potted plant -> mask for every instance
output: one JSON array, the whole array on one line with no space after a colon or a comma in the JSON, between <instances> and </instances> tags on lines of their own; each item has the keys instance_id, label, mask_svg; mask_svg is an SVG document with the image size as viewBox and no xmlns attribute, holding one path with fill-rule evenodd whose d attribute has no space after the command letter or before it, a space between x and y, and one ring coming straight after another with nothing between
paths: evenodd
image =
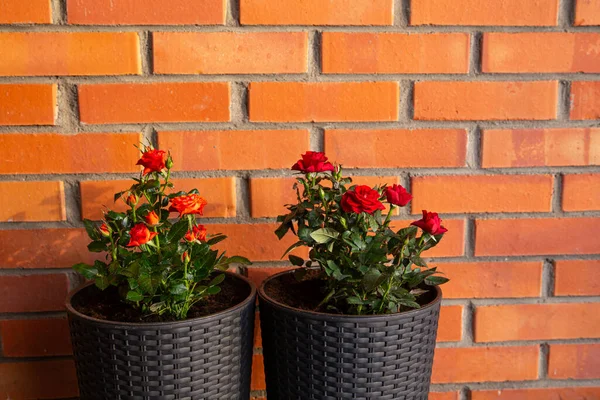
<instances>
[{"instance_id":1,"label":"potted plant","mask_svg":"<svg viewBox=\"0 0 600 400\"><path fill-rule=\"evenodd\" d=\"M228 257L211 247L226 238L221 234L208 234L206 228L197 222L196 215L202 215L206 200L195 190L188 192L173 192L170 179L173 163L170 154L146 146L138 164L145 167L129 190L115 194L115 201L122 199L127 205L126 212L106 211L104 220L99 227L86 220L85 227L91 240L88 250L107 254L92 265L82 263L74 265L74 269L90 281L70 293L66 304L68 315L81 399L249 399L255 300L255 286L245 278L226 271L234 263L248 264L248 260L242 257ZM175 221L169 219L173 212L179 213Z\"/></svg>"},{"instance_id":2,"label":"potted plant","mask_svg":"<svg viewBox=\"0 0 600 400\"><path fill-rule=\"evenodd\" d=\"M298 199L297 204L287 206L290 213L277 217L281 224L275 232L280 239L290 231L299 239L285 253L304 245L310 249L308 260L289 254L291 264L305 267L278 274L265 280L259 290L259 296L268 400L315 399L426 399L429 389L432 362L442 293L438 285L448 281L434 268L428 268L421 253L439 243L446 231L437 214L423 211L423 218L402 229L392 229L392 216L396 207L405 206L413 197L400 185L375 187L351 186L351 179L342 177L342 167L332 165L322 153L308 152L291 168L303 174L294 185Z\"/></svg>"}]
</instances>

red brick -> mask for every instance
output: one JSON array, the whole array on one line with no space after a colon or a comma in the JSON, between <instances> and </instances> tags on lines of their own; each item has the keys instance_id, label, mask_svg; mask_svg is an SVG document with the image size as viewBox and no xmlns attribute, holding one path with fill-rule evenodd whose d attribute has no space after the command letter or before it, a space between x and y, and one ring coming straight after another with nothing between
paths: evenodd
<instances>
[{"instance_id":1,"label":"red brick","mask_svg":"<svg viewBox=\"0 0 600 400\"><path fill-rule=\"evenodd\" d=\"M552 379L600 379L600 344L551 344L549 354L548 376Z\"/></svg>"},{"instance_id":2,"label":"red brick","mask_svg":"<svg viewBox=\"0 0 600 400\"><path fill-rule=\"evenodd\" d=\"M55 125L55 113L57 97L57 85L35 84L0 84L0 125Z\"/></svg>"},{"instance_id":3,"label":"red brick","mask_svg":"<svg viewBox=\"0 0 600 400\"><path fill-rule=\"evenodd\" d=\"M68 0L67 5L68 23L73 24L124 25L198 25L202 24L221 25L225 23L225 0Z\"/></svg>"},{"instance_id":4,"label":"red brick","mask_svg":"<svg viewBox=\"0 0 600 400\"><path fill-rule=\"evenodd\" d=\"M399 97L399 87L397 82L252 82L249 87L249 119L254 122L303 122L352 121L394 121L398 119Z\"/></svg>"},{"instance_id":5,"label":"red brick","mask_svg":"<svg viewBox=\"0 0 600 400\"><path fill-rule=\"evenodd\" d=\"M76 263L93 261L95 257L103 257L87 251L87 246L90 241L83 229L61 229L34 229L0 230L0 268L38 269L45 268L69 268Z\"/></svg>"},{"instance_id":6,"label":"red brick","mask_svg":"<svg viewBox=\"0 0 600 400\"><path fill-rule=\"evenodd\" d=\"M450 281L442 286L444 298L506 298L539 297L541 289L542 262L480 262L440 263L434 263L438 268Z\"/></svg>"},{"instance_id":7,"label":"red brick","mask_svg":"<svg viewBox=\"0 0 600 400\"><path fill-rule=\"evenodd\" d=\"M70 173L136 172L140 169L135 164L139 157L139 151L134 146L139 144L141 139L140 133L117 133L113 134L97 133L83 133L74 135L52 134L15 134L0 134L0 157L4 162L0 164L0 174L37 174Z\"/></svg>"},{"instance_id":8,"label":"red brick","mask_svg":"<svg viewBox=\"0 0 600 400\"><path fill-rule=\"evenodd\" d=\"M265 390L266 388L264 368L264 360L262 354L254 354L253 357L252 369L251 384L251 390Z\"/></svg>"},{"instance_id":9,"label":"red brick","mask_svg":"<svg viewBox=\"0 0 600 400\"><path fill-rule=\"evenodd\" d=\"M6 32L0 34L0 47L11 53L10 57L0 58L0 75L9 76L81 75L114 75L141 74L140 46L138 34L134 32Z\"/></svg>"},{"instance_id":10,"label":"red brick","mask_svg":"<svg viewBox=\"0 0 600 400\"><path fill-rule=\"evenodd\" d=\"M447 342L460 341L462 338L462 320L463 306L442 306L441 308L438 326L437 341L440 342Z\"/></svg>"},{"instance_id":11,"label":"red brick","mask_svg":"<svg viewBox=\"0 0 600 400\"><path fill-rule=\"evenodd\" d=\"M152 122L219 122L228 121L230 117L229 103L230 99L230 84L226 82L169 82L165 83L146 83L142 84L132 83L102 84L93 85L89 84L79 86L79 101L81 122L87 124L137 123Z\"/></svg>"},{"instance_id":12,"label":"red brick","mask_svg":"<svg viewBox=\"0 0 600 400\"><path fill-rule=\"evenodd\" d=\"M451 81L421 81L414 84L414 119L419 120L550 120L556 118L558 89L557 81L520 81L516 82L494 81L455 82Z\"/></svg>"},{"instance_id":13,"label":"red brick","mask_svg":"<svg viewBox=\"0 0 600 400\"><path fill-rule=\"evenodd\" d=\"M600 174L582 174L580 175L565 175L563 178L563 187L562 206L564 211L583 211L600 210Z\"/></svg>"},{"instance_id":14,"label":"red brick","mask_svg":"<svg viewBox=\"0 0 600 400\"><path fill-rule=\"evenodd\" d=\"M463 25L476 26L480 25L505 26L553 26L557 24L558 0L535 0L531 1L511 0L506 0L495 2L482 2L478 0L420 0L411 3L410 21L411 25Z\"/></svg>"},{"instance_id":15,"label":"red brick","mask_svg":"<svg viewBox=\"0 0 600 400\"><path fill-rule=\"evenodd\" d=\"M6 320L0 321L0 335L2 339L2 354L7 357L27 357L50 356L70 355L72 351L70 339L68 322L66 318L29 319L13 320Z\"/></svg>"},{"instance_id":16,"label":"red brick","mask_svg":"<svg viewBox=\"0 0 600 400\"><path fill-rule=\"evenodd\" d=\"M428 396L428 400L459 400L459 392L430 392Z\"/></svg>"},{"instance_id":17,"label":"red brick","mask_svg":"<svg viewBox=\"0 0 600 400\"><path fill-rule=\"evenodd\" d=\"M555 281L554 294L557 296L600 296L600 260L558 260L555 266Z\"/></svg>"},{"instance_id":18,"label":"red brick","mask_svg":"<svg viewBox=\"0 0 600 400\"><path fill-rule=\"evenodd\" d=\"M282 73L302 73L307 71L307 47L308 37L307 32L157 32L153 34L154 62L154 72L161 74L219 74Z\"/></svg>"},{"instance_id":19,"label":"red brick","mask_svg":"<svg viewBox=\"0 0 600 400\"><path fill-rule=\"evenodd\" d=\"M394 73L467 73L469 58L469 36L465 33L444 33L422 34L350 32L324 32L322 38L322 60L324 73L375 73L379 74Z\"/></svg>"},{"instance_id":20,"label":"red brick","mask_svg":"<svg viewBox=\"0 0 600 400\"><path fill-rule=\"evenodd\" d=\"M215 131L177 132L158 132L159 147L170 151L175 162L175 170L245 170L268 169L289 169L309 147L309 132L305 130L259 130L255 131Z\"/></svg>"},{"instance_id":21,"label":"red brick","mask_svg":"<svg viewBox=\"0 0 600 400\"><path fill-rule=\"evenodd\" d=\"M590 400L600 398L600 388L584 387L572 387L568 388L548 388L506 389L502 389L475 391L471 391L471 400L559 400L563 399L584 400Z\"/></svg>"},{"instance_id":22,"label":"red brick","mask_svg":"<svg viewBox=\"0 0 600 400\"><path fill-rule=\"evenodd\" d=\"M525 33L484 33L483 41L482 71L494 73L523 73L582 72L595 73L600 72L600 57L595 49L600 39L600 35L596 33L531 32Z\"/></svg>"},{"instance_id":23,"label":"red brick","mask_svg":"<svg viewBox=\"0 0 600 400\"><path fill-rule=\"evenodd\" d=\"M0 297L4 300L0 304L0 312L23 312L46 311L56 311L63 310L65 300L69 287L69 281L67 275L63 274L45 274L41 275L6 275L0 276Z\"/></svg>"},{"instance_id":24,"label":"red brick","mask_svg":"<svg viewBox=\"0 0 600 400\"><path fill-rule=\"evenodd\" d=\"M330 159L347 167L358 168L392 168L461 167L465 165L466 145L466 132L461 129L390 130L329 130L325 130L325 151ZM435 153L435 157L427 156Z\"/></svg>"},{"instance_id":25,"label":"red brick","mask_svg":"<svg viewBox=\"0 0 600 400\"><path fill-rule=\"evenodd\" d=\"M298 267L252 267L248 269L248 278L253 282L254 282L257 288L261 286L262 282L267 278L275 274L289 270Z\"/></svg>"},{"instance_id":26,"label":"red brick","mask_svg":"<svg viewBox=\"0 0 600 400\"><path fill-rule=\"evenodd\" d=\"M553 179L551 175L476 175L472 176L434 176L416 177L412 179L413 210L425 209L445 213L454 213L471 212L475 213L488 212L518 212L551 211L551 203ZM456 201L459 197L461 201Z\"/></svg>"},{"instance_id":27,"label":"red brick","mask_svg":"<svg viewBox=\"0 0 600 400\"><path fill-rule=\"evenodd\" d=\"M49 181L51 182L30 181L26 182L0 182L0 221L16 222L23 221L31 222L38 221L64 221L66 217L63 182Z\"/></svg>"},{"instance_id":28,"label":"red brick","mask_svg":"<svg viewBox=\"0 0 600 400\"><path fill-rule=\"evenodd\" d=\"M435 352L432 379L432 383L486 382L519 381L537 379L538 355L539 351L537 346L508 347L497 347L455 348L437 348Z\"/></svg>"},{"instance_id":29,"label":"red brick","mask_svg":"<svg viewBox=\"0 0 600 400\"><path fill-rule=\"evenodd\" d=\"M600 25L600 3L593 0L576 0L576 7L575 12L574 25L578 26L595 25Z\"/></svg>"},{"instance_id":30,"label":"red brick","mask_svg":"<svg viewBox=\"0 0 600 400\"><path fill-rule=\"evenodd\" d=\"M7 399L37 399L70 398L77 397L78 393L77 380L75 366L73 360L50 360L46 361L14 362L0 364L0 398Z\"/></svg>"},{"instance_id":31,"label":"red brick","mask_svg":"<svg viewBox=\"0 0 600 400\"><path fill-rule=\"evenodd\" d=\"M435 247L423 253L423 257L445 257L462 256L464 253L464 219L443 219L442 225L448 229L448 233L445 234L443 240ZM392 229L397 230L409 226L410 223L417 219L421 219L416 217L412 220L393 220L391 226Z\"/></svg>"},{"instance_id":32,"label":"red brick","mask_svg":"<svg viewBox=\"0 0 600 400\"><path fill-rule=\"evenodd\" d=\"M236 217L236 189L235 178L227 177L222 178L182 179L175 179L171 180L174 184L174 191L198 189L200 193L209 203L204 210L204 217ZM126 180L119 180L115 181L80 181L82 218L94 220L99 220L103 218L103 210L107 208L117 211L124 211L130 208L122 200L113 201L115 193L128 189L133 182Z\"/></svg>"},{"instance_id":33,"label":"red brick","mask_svg":"<svg viewBox=\"0 0 600 400\"><path fill-rule=\"evenodd\" d=\"M600 129L592 128L573 128L571 129L524 129L502 130L484 130L482 137L482 167L487 168L525 167L542 166L573 166L600 165Z\"/></svg>"},{"instance_id":34,"label":"red brick","mask_svg":"<svg viewBox=\"0 0 600 400\"><path fill-rule=\"evenodd\" d=\"M532 340L574 339L587 337L596 338L600 337L600 320L596 317L600 312L600 303L567 303L565 304L525 304L490 306L477 307L475 314L475 342L482 342Z\"/></svg>"},{"instance_id":35,"label":"red brick","mask_svg":"<svg viewBox=\"0 0 600 400\"><path fill-rule=\"evenodd\" d=\"M240 16L242 25L391 25L393 20L393 0L329 0L326 4L319 0L281 0L277 1L265 0L240 0Z\"/></svg>"},{"instance_id":36,"label":"red brick","mask_svg":"<svg viewBox=\"0 0 600 400\"><path fill-rule=\"evenodd\" d=\"M26 2L22 0L3 0L0 4L0 24L26 24L30 23L37 24L48 24L52 22L50 0L30 0Z\"/></svg>"},{"instance_id":37,"label":"red brick","mask_svg":"<svg viewBox=\"0 0 600 400\"><path fill-rule=\"evenodd\" d=\"M291 177L289 178L250 178L250 185L251 213L252 218L274 217L288 212L285 204L297 204L297 198L296 191L292 188L297 178ZM352 185L367 185L372 187L386 183L390 185L399 183L399 177L383 176L376 177L356 176L352 176Z\"/></svg>"},{"instance_id":38,"label":"red brick","mask_svg":"<svg viewBox=\"0 0 600 400\"><path fill-rule=\"evenodd\" d=\"M600 243L596 238L597 227L600 222L598 218L540 218L532 219L476 220L476 241L475 256L512 255L577 254L595 254L600 252Z\"/></svg>"},{"instance_id":39,"label":"red brick","mask_svg":"<svg viewBox=\"0 0 600 400\"><path fill-rule=\"evenodd\" d=\"M572 82L571 86L570 107L570 119L577 120L596 119L600 118L600 82L592 81L586 81L582 82Z\"/></svg>"}]
</instances>

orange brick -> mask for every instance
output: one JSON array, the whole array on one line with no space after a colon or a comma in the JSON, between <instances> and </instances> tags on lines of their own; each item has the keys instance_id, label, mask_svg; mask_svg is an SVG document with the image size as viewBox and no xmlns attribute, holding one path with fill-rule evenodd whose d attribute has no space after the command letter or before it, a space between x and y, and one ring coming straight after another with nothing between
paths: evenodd
<instances>
[{"instance_id":1,"label":"orange brick","mask_svg":"<svg viewBox=\"0 0 600 400\"><path fill-rule=\"evenodd\" d=\"M288 178L250 178L251 216L255 218L274 217L288 212L285 204L296 204L297 200L296 191L292 188L297 178L292 177ZM399 178L388 176L374 177L352 176L352 185L367 185L372 187L386 183L390 185L399 183Z\"/></svg>"},{"instance_id":2,"label":"orange brick","mask_svg":"<svg viewBox=\"0 0 600 400\"><path fill-rule=\"evenodd\" d=\"M535 388L519 389L502 389L475 391L471 391L471 400L542 400L579 399L583 400L588 399L590 400L600 398L600 388L584 387L572 387L568 388L545 388L539 389Z\"/></svg>"},{"instance_id":3,"label":"orange brick","mask_svg":"<svg viewBox=\"0 0 600 400\"><path fill-rule=\"evenodd\" d=\"M0 276L0 297L4 300L0 304L0 312L26 312L49 311L59 311L64 309L64 303L69 287L69 280L66 274L44 274L42 275L6 275Z\"/></svg>"},{"instance_id":4,"label":"orange brick","mask_svg":"<svg viewBox=\"0 0 600 400\"><path fill-rule=\"evenodd\" d=\"M464 33L445 33L423 34L348 32L324 32L322 38L322 60L324 73L454 73L468 73L469 55L469 36Z\"/></svg>"},{"instance_id":5,"label":"orange brick","mask_svg":"<svg viewBox=\"0 0 600 400\"><path fill-rule=\"evenodd\" d=\"M0 230L0 269L9 268L39 269L44 268L69 268L74 264L80 262L93 262L95 256L98 260L104 256L97 253L91 253L86 249L90 240L83 229L19 229L17 230Z\"/></svg>"},{"instance_id":6,"label":"orange brick","mask_svg":"<svg viewBox=\"0 0 600 400\"><path fill-rule=\"evenodd\" d=\"M462 320L463 306L442 306L440 313L437 337L437 342L447 342L460 341L462 338Z\"/></svg>"},{"instance_id":7,"label":"orange brick","mask_svg":"<svg viewBox=\"0 0 600 400\"><path fill-rule=\"evenodd\" d=\"M558 260L555 265L555 281L554 294L557 296L600 296L600 260Z\"/></svg>"},{"instance_id":8,"label":"orange brick","mask_svg":"<svg viewBox=\"0 0 600 400\"><path fill-rule=\"evenodd\" d=\"M138 34L134 32L11 32L9 33L0 33L0 47L10 52L10 57L0 58L0 75L8 76L79 75L112 75L141 74L140 44Z\"/></svg>"},{"instance_id":9,"label":"orange brick","mask_svg":"<svg viewBox=\"0 0 600 400\"><path fill-rule=\"evenodd\" d=\"M248 270L248 278L259 288L264 280L270 276L282 272L293 269L298 267L249 267Z\"/></svg>"},{"instance_id":10,"label":"orange brick","mask_svg":"<svg viewBox=\"0 0 600 400\"><path fill-rule=\"evenodd\" d=\"M482 71L496 73L583 72L593 73L600 72L600 57L595 49L600 39L600 35L596 33L531 32L525 33L484 33L483 40Z\"/></svg>"},{"instance_id":11,"label":"orange brick","mask_svg":"<svg viewBox=\"0 0 600 400\"><path fill-rule=\"evenodd\" d=\"M564 304L527 304L488 306L477 307L475 314L475 342L513 341L518 340L573 339L589 337L595 338L600 337L600 320L596 317L600 312L600 304L596 303L579 304L574 302Z\"/></svg>"},{"instance_id":12,"label":"orange brick","mask_svg":"<svg viewBox=\"0 0 600 400\"><path fill-rule=\"evenodd\" d=\"M459 392L430 392L428 396L428 400L459 400Z\"/></svg>"},{"instance_id":13,"label":"orange brick","mask_svg":"<svg viewBox=\"0 0 600 400\"><path fill-rule=\"evenodd\" d=\"M50 360L46 361L13 362L0 364L0 398L7 399L37 399L70 398L77 397L78 393L77 380L75 366L73 360Z\"/></svg>"},{"instance_id":14,"label":"orange brick","mask_svg":"<svg viewBox=\"0 0 600 400\"><path fill-rule=\"evenodd\" d=\"M576 0L576 7L575 12L574 25L578 26L595 25L600 25L600 3L592 0Z\"/></svg>"},{"instance_id":15,"label":"orange brick","mask_svg":"<svg viewBox=\"0 0 600 400\"><path fill-rule=\"evenodd\" d=\"M268 169L289 169L309 147L309 132L305 130L258 130L256 131L209 131L183 132L159 132L158 136L160 148L171 151L173 159L176 160L175 169L180 170L245 170Z\"/></svg>"},{"instance_id":16,"label":"orange brick","mask_svg":"<svg viewBox=\"0 0 600 400\"><path fill-rule=\"evenodd\" d=\"M487 168L496 168L542 166L573 166L600 165L600 129L594 128L574 128L572 129L524 129L502 130L484 130L482 137L482 167Z\"/></svg>"},{"instance_id":17,"label":"orange brick","mask_svg":"<svg viewBox=\"0 0 600 400\"><path fill-rule=\"evenodd\" d=\"M564 211L577 211L600 210L600 174L583 174L581 175L565 175L563 179L563 187L562 206Z\"/></svg>"},{"instance_id":18,"label":"orange brick","mask_svg":"<svg viewBox=\"0 0 600 400\"><path fill-rule=\"evenodd\" d=\"M73 24L128 25L177 25L190 24L197 25L201 24L222 25L225 21L225 0L68 0L67 5L68 23Z\"/></svg>"},{"instance_id":19,"label":"orange brick","mask_svg":"<svg viewBox=\"0 0 600 400\"><path fill-rule=\"evenodd\" d=\"M432 263L451 280L442 286L444 298L502 298L539 297L541 290L542 262L483 262L467 263Z\"/></svg>"},{"instance_id":20,"label":"orange brick","mask_svg":"<svg viewBox=\"0 0 600 400\"><path fill-rule=\"evenodd\" d=\"M262 341L260 323L259 313L256 313L255 317L254 332L254 347L257 348L261 348L262 346Z\"/></svg>"},{"instance_id":21,"label":"orange brick","mask_svg":"<svg viewBox=\"0 0 600 400\"><path fill-rule=\"evenodd\" d=\"M81 122L87 124L135 123L152 122L217 122L228 121L230 117L229 103L230 99L230 84L226 82L169 82L165 83L151 83L139 84L129 83L86 85L79 85L79 99Z\"/></svg>"},{"instance_id":22,"label":"orange brick","mask_svg":"<svg viewBox=\"0 0 600 400\"><path fill-rule=\"evenodd\" d=\"M262 354L254 354L253 357L252 369L251 384L251 390L265 390L266 388L264 368L264 360Z\"/></svg>"},{"instance_id":23,"label":"orange brick","mask_svg":"<svg viewBox=\"0 0 600 400\"><path fill-rule=\"evenodd\" d=\"M25 221L29 222L40 221L62 221L66 219L66 215L63 182L0 182L0 221L6 221L10 222Z\"/></svg>"},{"instance_id":24,"label":"orange brick","mask_svg":"<svg viewBox=\"0 0 600 400\"><path fill-rule=\"evenodd\" d=\"M466 145L466 132L461 129L427 129L423 130L325 130L325 151L330 159L348 167L356 168L451 167L460 167L465 165Z\"/></svg>"},{"instance_id":25,"label":"orange brick","mask_svg":"<svg viewBox=\"0 0 600 400\"><path fill-rule=\"evenodd\" d=\"M72 352L67 317L61 318L33 319L24 319L6 320L0 321L0 335L2 338L2 347L3 355L7 357L29 357L70 355Z\"/></svg>"},{"instance_id":26,"label":"orange brick","mask_svg":"<svg viewBox=\"0 0 600 400\"><path fill-rule=\"evenodd\" d=\"M571 86L570 109L570 119L577 120L596 119L600 118L600 82L592 81L587 81L583 82L572 82Z\"/></svg>"},{"instance_id":27,"label":"orange brick","mask_svg":"<svg viewBox=\"0 0 600 400\"><path fill-rule=\"evenodd\" d=\"M326 3L319 0L281 0L277 1L265 0L240 0L240 16L242 25L391 25L393 20L393 0L330 0Z\"/></svg>"},{"instance_id":28,"label":"orange brick","mask_svg":"<svg viewBox=\"0 0 600 400\"><path fill-rule=\"evenodd\" d=\"M302 73L307 71L307 47L308 37L306 32L155 32L153 36L154 60L154 72L161 74L228 74L267 73Z\"/></svg>"},{"instance_id":29,"label":"orange brick","mask_svg":"<svg viewBox=\"0 0 600 400\"><path fill-rule=\"evenodd\" d=\"M553 344L550 346L549 357L548 376L552 379L596 379L600 378L600 344Z\"/></svg>"},{"instance_id":30,"label":"orange brick","mask_svg":"<svg viewBox=\"0 0 600 400\"><path fill-rule=\"evenodd\" d=\"M600 222L598 218L541 218L533 219L476 220L476 238L475 255L480 256L505 255L533 255L556 254L595 254L600 252L600 243L596 238L597 227Z\"/></svg>"},{"instance_id":31,"label":"orange brick","mask_svg":"<svg viewBox=\"0 0 600 400\"><path fill-rule=\"evenodd\" d=\"M234 217L236 213L236 189L235 178L222 178L184 179L173 179L174 191L189 191L193 189L198 189L200 193L209 202L204 211L204 217ZM99 220L103 218L103 209L108 208L117 211L124 211L130 208L122 201L114 202L114 194L129 188L133 182L125 180L115 181L80 181L82 218L94 220Z\"/></svg>"},{"instance_id":32,"label":"orange brick","mask_svg":"<svg viewBox=\"0 0 600 400\"><path fill-rule=\"evenodd\" d=\"M21 0L3 0L0 4L0 24L24 24L28 23L41 24L48 24L52 22L50 0L31 0L24 2Z\"/></svg>"},{"instance_id":33,"label":"orange brick","mask_svg":"<svg viewBox=\"0 0 600 400\"><path fill-rule=\"evenodd\" d=\"M506 347L497 347L455 348L436 348L432 376L432 383L488 382L532 380L537 379L538 352L538 346Z\"/></svg>"},{"instance_id":34,"label":"orange brick","mask_svg":"<svg viewBox=\"0 0 600 400\"><path fill-rule=\"evenodd\" d=\"M441 81L421 81L414 84L414 118L418 120L546 120L556 119L558 88L556 81L536 81L502 82L485 81L463 82Z\"/></svg>"},{"instance_id":35,"label":"orange brick","mask_svg":"<svg viewBox=\"0 0 600 400\"><path fill-rule=\"evenodd\" d=\"M270 82L252 82L249 87L249 117L251 121L262 122L298 122L357 121L394 121L398 119L399 97L399 87L397 82Z\"/></svg>"},{"instance_id":36,"label":"orange brick","mask_svg":"<svg viewBox=\"0 0 600 400\"><path fill-rule=\"evenodd\" d=\"M552 175L493 175L476 175L472 176L434 176L416 177L412 179L412 193L414 198L412 202L413 211L425 209L443 213L482 212L506 212L551 211L551 203L553 180ZM455 200L460 197L460 201Z\"/></svg>"},{"instance_id":37,"label":"orange brick","mask_svg":"<svg viewBox=\"0 0 600 400\"><path fill-rule=\"evenodd\" d=\"M463 25L476 26L481 25L504 26L553 26L557 24L558 0L535 0L531 1L511 0L506 0L495 2L482 2L478 0L420 0L411 3L410 24L415 25Z\"/></svg>"},{"instance_id":38,"label":"orange brick","mask_svg":"<svg viewBox=\"0 0 600 400\"><path fill-rule=\"evenodd\" d=\"M139 158L139 151L134 146L139 144L141 138L140 134L132 133L107 134L103 133L85 133L74 135L52 134L0 134L0 157L3 161L0 165L0 174L39 174L62 173L138 172L140 168L134 164Z\"/></svg>"},{"instance_id":39,"label":"orange brick","mask_svg":"<svg viewBox=\"0 0 600 400\"><path fill-rule=\"evenodd\" d=\"M464 219L449 219L443 218L442 225L448 229L448 233L445 234L443 240L438 245L433 248L428 250L422 254L425 257L445 257L462 256L464 253ZM396 230L407 227L412 222L417 219L421 219L416 217L412 220L393 220L390 226L392 229Z\"/></svg>"},{"instance_id":40,"label":"orange brick","mask_svg":"<svg viewBox=\"0 0 600 400\"><path fill-rule=\"evenodd\" d=\"M57 97L57 85L35 84L0 84L0 125L55 125L55 112Z\"/></svg>"}]
</instances>

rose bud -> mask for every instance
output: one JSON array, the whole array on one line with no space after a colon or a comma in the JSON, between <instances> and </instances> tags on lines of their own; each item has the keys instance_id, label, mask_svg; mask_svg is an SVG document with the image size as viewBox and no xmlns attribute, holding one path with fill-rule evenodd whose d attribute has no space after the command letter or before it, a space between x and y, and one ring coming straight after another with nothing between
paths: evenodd
<instances>
[{"instance_id":1,"label":"rose bud","mask_svg":"<svg viewBox=\"0 0 600 400\"><path fill-rule=\"evenodd\" d=\"M433 212L427 212L426 210L422 210L423 215L423 219L411 223L411 225L416 226L420 228L424 231L432 235L438 235L447 232L447 229L441 225L442 220L439 217L437 213Z\"/></svg>"},{"instance_id":2,"label":"rose bud","mask_svg":"<svg viewBox=\"0 0 600 400\"><path fill-rule=\"evenodd\" d=\"M149 230L147 226L143 223L137 223L130 231L130 241L126 246L130 247L133 246L139 246L147 243L153 239L157 234L157 233Z\"/></svg>"},{"instance_id":3,"label":"rose bud","mask_svg":"<svg viewBox=\"0 0 600 400\"><path fill-rule=\"evenodd\" d=\"M385 206L379 200L380 196L379 192L365 185L360 185L355 187L355 189L347 191L342 197L341 204L343 210L348 213L359 213L364 212L372 215L377 210L384 210Z\"/></svg>"},{"instance_id":4,"label":"rose bud","mask_svg":"<svg viewBox=\"0 0 600 400\"><path fill-rule=\"evenodd\" d=\"M196 225L198 226L193 226L192 230L187 232L184 237L185 241L192 242L196 240L203 241L205 241L207 232L206 228L202 225Z\"/></svg>"},{"instance_id":5,"label":"rose bud","mask_svg":"<svg viewBox=\"0 0 600 400\"><path fill-rule=\"evenodd\" d=\"M400 185L394 184L394 185L385 189L385 194L388 202L391 204L397 205L402 207L407 205L412 199L412 195L407 192L405 188Z\"/></svg>"},{"instance_id":6,"label":"rose bud","mask_svg":"<svg viewBox=\"0 0 600 400\"><path fill-rule=\"evenodd\" d=\"M179 212L179 217L189 214L194 214L203 215L203 211L204 207L208 202L198 194L183 195L185 196L176 197L171 200L171 205L167 211L174 212Z\"/></svg>"},{"instance_id":7,"label":"rose bud","mask_svg":"<svg viewBox=\"0 0 600 400\"><path fill-rule=\"evenodd\" d=\"M138 196L132 193L126 198L126 202L129 206L133 207L137 204L139 200Z\"/></svg>"},{"instance_id":8,"label":"rose bud","mask_svg":"<svg viewBox=\"0 0 600 400\"><path fill-rule=\"evenodd\" d=\"M182 262L187 263L189 263L191 259L190 258L188 253L187 251L183 253L181 257Z\"/></svg>"},{"instance_id":9,"label":"rose bud","mask_svg":"<svg viewBox=\"0 0 600 400\"><path fill-rule=\"evenodd\" d=\"M99 228L100 233L104 236L106 237L110 236L111 232L111 230L106 223L102 223L100 227Z\"/></svg>"},{"instance_id":10,"label":"rose bud","mask_svg":"<svg viewBox=\"0 0 600 400\"><path fill-rule=\"evenodd\" d=\"M145 218L146 223L151 226L154 226L159 224L160 223L160 219L156 212L155 211L151 211Z\"/></svg>"},{"instance_id":11,"label":"rose bud","mask_svg":"<svg viewBox=\"0 0 600 400\"><path fill-rule=\"evenodd\" d=\"M147 174L151 172L161 172L165 167L165 151L161 150L148 150L142 154L142 156L135 165L141 165L144 167L143 174Z\"/></svg>"},{"instance_id":12,"label":"rose bud","mask_svg":"<svg viewBox=\"0 0 600 400\"><path fill-rule=\"evenodd\" d=\"M331 163L327 161L329 159L321 152L307 151L303 156L302 154L302 159L297 162L293 165L291 169L305 173L323 172L330 171L334 171L335 167Z\"/></svg>"}]
</instances>

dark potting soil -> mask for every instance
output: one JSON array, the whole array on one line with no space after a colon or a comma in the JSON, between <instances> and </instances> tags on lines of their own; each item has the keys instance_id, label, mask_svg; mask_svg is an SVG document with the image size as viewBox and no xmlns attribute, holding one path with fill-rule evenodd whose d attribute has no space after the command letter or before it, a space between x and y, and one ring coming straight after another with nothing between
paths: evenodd
<instances>
[{"instance_id":1,"label":"dark potting soil","mask_svg":"<svg viewBox=\"0 0 600 400\"><path fill-rule=\"evenodd\" d=\"M72 298L72 305L77 311L85 315L98 319L118 322L139 323L173 322L178 320L168 315L144 315L138 310L123 302L118 294L118 289L112 286L103 291L92 285L85 288ZM242 280L227 275L225 280L220 284L221 290L218 294L206 297L194 305L188 313L188 319L210 315L230 308L242 302L250 293L250 287Z\"/></svg>"},{"instance_id":2,"label":"dark potting soil","mask_svg":"<svg viewBox=\"0 0 600 400\"><path fill-rule=\"evenodd\" d=\"M277 278L271 280L266 284L264 289L267 295L279 302L298 309L311 311L332 313L332 310L325 310L325 306L317 308L326 295L326 283L318 269L306 270L305 275L298 279L294 273L285 274ZM423 285L421 288L429 291L417 298L417 303L422 306L426 305L435 299L436 293L432 287ZM402 312L412 310L409 308L400 310Z\"/></svg>"}]
</instances>

